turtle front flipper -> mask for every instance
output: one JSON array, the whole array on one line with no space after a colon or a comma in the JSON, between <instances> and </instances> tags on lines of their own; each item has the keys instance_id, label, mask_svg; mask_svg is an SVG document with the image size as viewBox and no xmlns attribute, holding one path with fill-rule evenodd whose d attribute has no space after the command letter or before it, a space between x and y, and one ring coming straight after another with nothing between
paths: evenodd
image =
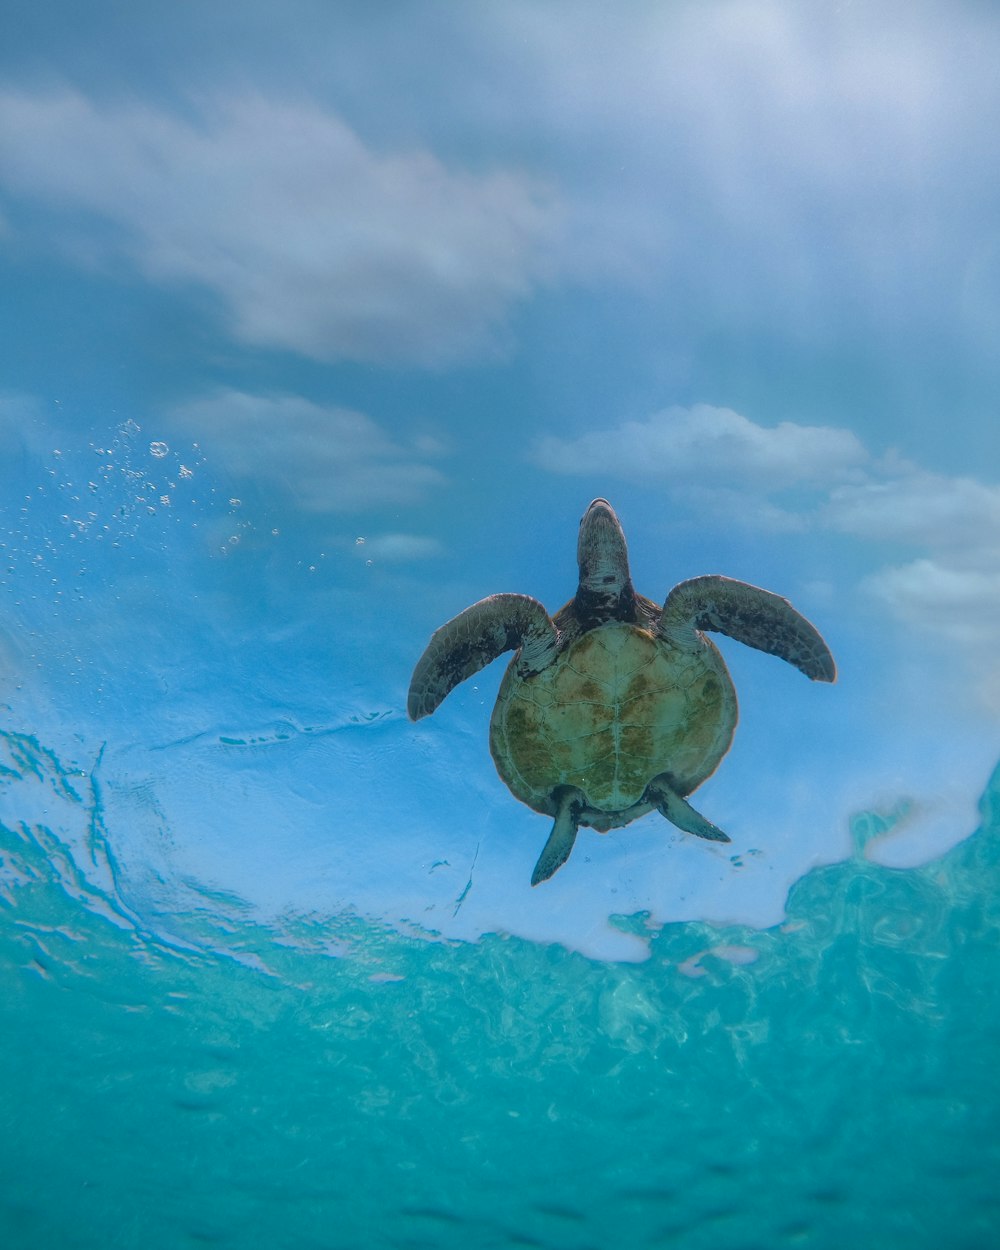
<instances>
[{"instance_id":1,"label":"turtle front flipper","mask_svg":"<svg viewBox=\"0 0 1000 1250\"><path fill-rule=\"evenodd\" d=\"M526 677L543 670L555 656L558 638L555 626L542 604L530 596L504 593L491 596L471 606L435 631L415 668L410 684L407 707L409 718L415 721L433 712L456 685L482 669L504 652L519 649L518 672Z\"/></svg>"},{"instance_id":2,"label":"turtle front flipper","mask_svg":"<svg viewBox=\"0 0 1000 1250\"><path fill-rule=\"evenodd\" d=\"M550 878L567 860L573 848L578 830L579 818L586 804L585 798L579 790L570 786L561 786L552 794L558 806L553 828L534 869L531 880L532 887Z\"/></svg>"},{"instance_id":3,"label":"turtle front flipper","mask_svg":"<svg viewBox=\"0 0 1000 1250\"><path fill-rule=\"evenodd\" d=\"M652 780L646 790L646 799L655 806L668 821L683 831L708 840L723 842L731 842L729 836L703 816L673 789L669 779L665 777L657 777Z\"/></svg>"},{"instance_id":4,"label":"turtle front flipper","mask_svg":"<svg viewBox=\"0 0 1000 1250\"><path fill-rule=\"evenodd\" d=\"M818 630L785 599L773 593L725 576L707 575L684 581L673 588L664 604L658 628L659 635L669 641L688 647L694 643L697 631L711 631L723 633L747 645L779 657L796 667L811 679L830 682L836 681L836 666L830 650Z\"/></svg>"}]
</instances>

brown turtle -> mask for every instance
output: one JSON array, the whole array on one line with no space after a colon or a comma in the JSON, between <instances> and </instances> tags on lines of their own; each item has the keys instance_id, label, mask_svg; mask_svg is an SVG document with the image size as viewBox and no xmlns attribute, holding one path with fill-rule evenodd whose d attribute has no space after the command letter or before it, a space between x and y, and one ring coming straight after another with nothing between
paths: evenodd
<instances>
[{"instance_id":1,"label":"brown turtle","mask_svg":"<svg viewBox=\"0 0 1000 1250\"><path fill-rule=\"evenodd\" d=\"M456 685L507 651L515 651L500 688L491 723L490 747L498 772L515 797L556 820L532 875L533 886L549 877L569 858L580 824L604 833L656 809L679 829L718 842L730 839L685 800L715 770L731 745L738 715L736 694L722 655L702 631L716 631L788 661L813 680L835 681L835 662L820 633L784 598L740 581L713 575L692 578L673 587L662 607L634 592L624 534L614 510L605 499L595 499L582 517L578 545L579 583L575 596L552 619L539 601L520 594L496 594L474 604L436 631L416 666L408 695L408 714L413 721L432 713Z\"/></svg>"}]
</instances>

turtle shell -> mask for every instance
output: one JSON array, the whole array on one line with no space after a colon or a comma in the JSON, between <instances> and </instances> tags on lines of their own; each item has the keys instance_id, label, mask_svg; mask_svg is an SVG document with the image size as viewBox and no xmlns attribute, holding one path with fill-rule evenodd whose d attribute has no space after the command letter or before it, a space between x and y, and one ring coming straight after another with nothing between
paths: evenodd
<instances>
[{"instance_id":1,"label":"turtle shell","mask_svg":"<svg viewBox=\"0 0 1000 1250\"><path fill-rule=\"evenodd\" d=\"M555 814L552 791L563 784L579 788L589 803L581 821L603 831L626 823L652 809L643 796L651 778L667 772L677 792L687 796L715 770L731 744L737 718L736 694L722 657L712 642L701 637L693 649L676 646L631 623L611 622L577 636L542 673L523 679L512 661L502 681L491 723L490 745L498 773L516 797L540 813Z\"/></svg>"}]
</instances>

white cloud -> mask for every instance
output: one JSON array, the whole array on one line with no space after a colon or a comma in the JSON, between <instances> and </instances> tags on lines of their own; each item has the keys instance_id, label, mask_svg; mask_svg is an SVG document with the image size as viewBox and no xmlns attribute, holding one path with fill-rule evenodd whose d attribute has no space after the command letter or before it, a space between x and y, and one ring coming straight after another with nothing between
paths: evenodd
<instances>
[{"instance_id":1,"label":"white cloud","mask_svg":"<svg viewBox=\"0 0 1000 1250\"><path fill-rule=\"evenodd\" d=\"M702 292L714 285L722 296L749 286L756 296L756 325L768 311L762 302L794 300L824 325L824 311L810 296L849 288L867 296L856 308L879 323L887 306L909 305L924 282L956 282L958 256L968 256L981 226L991 225L996 163L996 64L1000 26L980 5L956 5L944 17L925 6L804 5L770 0L737 0L724 5L631 5L629 21L610 20L604 5L578 4L568 25L558 8L529 2L506 4L490 17L499 45L520 69L522 112L530 126L556 137L553 149L575 153L584 139L596 158L585 165L586 201L600 203L613 185L628 217L607 216L603 232L613 251L627 251L627 239L646 261L652 254L678 276L694 269ZM927 261L915 282L917 256Z\"/></svg>"},{"instance_id":2,"label":"white cloud","mask_svg":"<svg viewBox=\"0 0 1000 1250\"><path fill-rule=\"evenodd\" d=\"M825 519L833 528L872 540L911 543L934 549L949 548L975 550L985 543L1000 550L1000 487L987 485L967 477L949 477L923 471L914 466L890 464L883 469L884 476L836 487L831 492Z\"/></svg>"},{"instance_id":3,"label":"white cloud","mask_svg":"<svg viewBox=\"0 0 1000 1250\"><path fill-rule=\"evenodd\" d=\"M961 645L985 645L995 653L1000 635L1000 564L987 568L956 568L924 557L907 564L888 568L866 579L865 588L874 596L887 604L896 616L927 631L941 635Z\"/></svg>"},{"instance_id":4,"label":"white cloud","mask_svg":"<svg viewBox=\"0 0 1000 1250\"><path fill-rule=\"evenodd\" d=\"M435 558L443 553L443 546L437 539L408 533L387 533L380 535L360 537L356 540L355 550L358 555L368 560L392 563L407 563Z\"/></svg>"},{"instance_id":5,"label":"white cloud","mask_svg":"<svg viewBox=\"0 0 1000 1250\"><path fill-rule=\"evenodd\" d=\"M890 543L909 547L920 553L915 559L883 567L862 580L861 589L871 600L884 606L900 626L944 647L943 656L960 664L977 703L1000 711L1000 487L965 477L948 477L890 461L866 481L834 489L823 517L824 523L873 544Z\"/></svg>"},{"instance_id":6,"label":"white cloud","mask_svg":"<svg viewBox=\"0 0 1000 1250\"><path fill-rule=\"evenodd\" d=\"M425 462L423 443L405 447L391 438L370 417L345 408L319 405L295 395L262 396L227 390L172 410L169 423L219 458L233 475L266 483L303 511L317 514L365 510L388 504L406 505L418 501L445 480L439 470Z\"/></svg>"},{"instance_id":7,"label":"white cloud","mask_svg":"<svg viewBox=\"0 0 1000 1250\"><path fill-rule=\"evenodd\" d=\"M74 212L77 254L99 262L124 254L153 282L202 285L219 297L236 337L249 344L286 349L319 359L345 358L438 365L497 348L508 312L544 277L543 246L556 226L554 201L537 180L514 172L469 173L450 169L427 151L374 152L342 120L314 105L277 102L255 95L205 100L193 119L136 103L100 105L76 93L36 94L0 93L0 182L8 191Z\"/></svg>"},{"instance_id":8,"label":"white cloud","mask_svg":"<svg viewBox=\"0 0 1000 1250\"><path fill-rule=\"evenodd\" d=\"M864 447L852 432L842 429L785 422L775 427L762 427L731 409L702 404L690 408L672 407L643 422L629 421L611 429L589 433L575 439L543 438L534 446L533 460L550 471L568 474L604 473L627 478L665 478L683 484L685 476L705 483L756 485L765 492L800 483L820 483L839 478L868 459Z\"/></svg>"}]
</instances>

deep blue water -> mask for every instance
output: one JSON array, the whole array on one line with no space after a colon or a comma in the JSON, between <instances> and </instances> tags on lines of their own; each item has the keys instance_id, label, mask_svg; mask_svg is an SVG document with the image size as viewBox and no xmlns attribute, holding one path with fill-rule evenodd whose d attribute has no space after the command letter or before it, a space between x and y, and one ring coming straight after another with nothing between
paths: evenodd
<instances>
[{"instance_id":1,"label":"deep blue water","mask_svg":"<svg viewBox=\"0 0 1000 1250\"><path fill-rule=\"evenodd\" d=\"M8 1249L234 1247L676 1247L680 1250L761 1250L789 1246L976 1250L995 1244L1000 1223L1000 989L996 975L1000 927L1000 769L982 797L980 830L926 866L898 871L868 861L863 846L881 831L876 817L854 821L855 857L808 873L791 891L785 923L767 930L673 923L652 934L646 963L596 962L562 947L491 935L470 943L405 936L346 915L336 924L261 925L209 891L184 917L186 941L168 941L142 924L118 894L99 785L30 735L3 734L0 953L3 1059L0 1065L0 1223ZM84 830L85 853L65 840L73 815ZM621 928L648 931L641 913L614 919Z\"/></svg>"}]
</instances>

